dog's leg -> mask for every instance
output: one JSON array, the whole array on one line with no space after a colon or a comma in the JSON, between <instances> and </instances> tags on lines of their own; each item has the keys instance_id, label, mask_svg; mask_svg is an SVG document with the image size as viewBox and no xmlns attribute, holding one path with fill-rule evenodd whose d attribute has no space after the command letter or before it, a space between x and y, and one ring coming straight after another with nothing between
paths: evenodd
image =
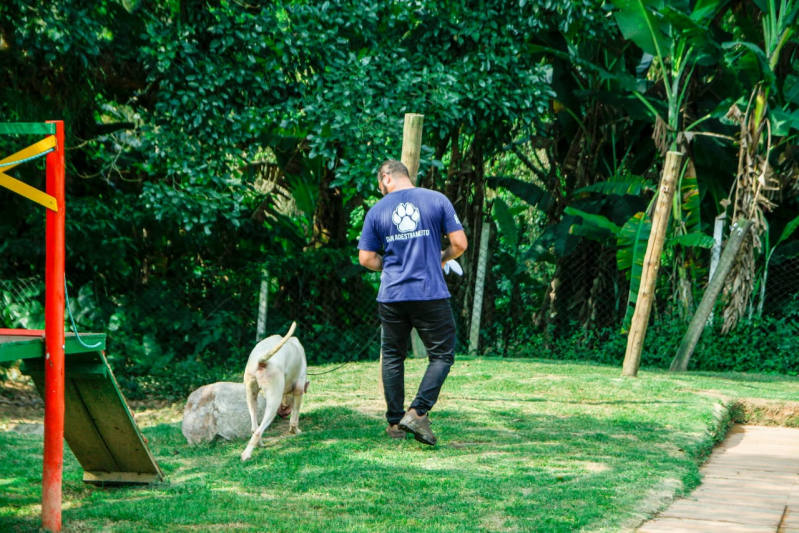
<instances>
[{"instance_id":1,"label":"dog's leg","mask_svg":"<svg viewBox=\"0 0 799 533\"><path fill-rule=\"evenodd\" d=\"M300 434L301 432L298 426L299 414L302 401L304 394L304 386L295 386L293 394L293 405L290 422L290 428L289 432L292 434Z\"/></svg>"},{"instance_id":2,"label":"dog's leg","mask_svg":"<svg viewBox=\"0 0 799 533\"><path fill-rule=\"evenodd\" d=\"M275 383L270 385L258 384L266 391L266 407L263 420L261 424L252 435L248 444L241 456L241 461L246 461L251 458L253 450L261 441L261 438L264 432L274 419L276 415L281 402L282 396L283 382L281 378L280 383Z\"/></svg>"},{"instance_id":3,"label":"dog's leg","mask_svg":"<svg viewBox=\"0 0 799 533\"><path fill-rule=\"evenodd\" d=\"M245 374L244 382L245 386L245 391L247 404L251 420L251 433L255 433L258 427L257 418L257 396L259 392L256 380L251 376Z\"/></svg>"},{"instance_id":4,"label":"dog's leg","mask_svg":"<svg viewBox=\"0 0 799 533\"><path fill-rule=\"evenodd\" d=\"M291 414L291 410L292 392L283 396L280 407L277 414L283 419L287 418Z\"/></svg>"}]
</instances>

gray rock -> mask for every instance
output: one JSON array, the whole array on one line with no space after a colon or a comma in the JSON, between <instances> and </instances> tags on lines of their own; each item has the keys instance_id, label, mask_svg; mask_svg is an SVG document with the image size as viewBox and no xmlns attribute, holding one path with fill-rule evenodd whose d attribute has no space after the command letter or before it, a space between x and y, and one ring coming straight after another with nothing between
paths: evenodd
<instances>
[{"instance_id":1,"label":"gray rock","mask_svg":"<svg viewBox=\"0 0 799 533\"><path fill-rule=\"evenodd\" d=\"M44 424L28 423L19 423L21 424L16 424L9 429L9 431L14 432L21 434L28 434L38 436L44 436Z\"/></svg>"},{"instance_id":2,"label":"gray rock","mask_svg":"<svg viewBox=\"0 0 799 533\"><path fill-rule=\"evenodd\" d=\"M244 383L218 382L200 388L191 393L184 408L182 427L183 434L190 444L196 444L213 441L219 439L229 440L249 438L251 434L251 423L246 401ZM265 407L265 401L263 397L258 395L258 423L262 420Z\"/></svg>"}]
</instances>

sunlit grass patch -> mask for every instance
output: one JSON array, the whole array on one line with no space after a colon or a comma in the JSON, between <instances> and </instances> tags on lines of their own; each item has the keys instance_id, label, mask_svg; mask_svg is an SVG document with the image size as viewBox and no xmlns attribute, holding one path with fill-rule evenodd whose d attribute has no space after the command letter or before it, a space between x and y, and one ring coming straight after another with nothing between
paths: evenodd
<instances>
[{"instance_id":1,"label":"sunlit grass patch","mask_svg":"<svg viewBox=\"0 0 799 533\"><path fill-rule=\"evenodd\" d=\"M409 439L399 442L386 438L375 363L352 364L314 380L301 414L302 436L287 436L287 421L279 421L265 434L265 443L246 464L239 460L245 441L188 446L174 417L179 407L169 405L167 414L148 408L144 432L167 478L164 482L138 488L97 488L81 483L82 471L70 452L66 454L64 477L64 531L225 531L520 531L629 531L675 496L699 484L698 464L725 428L718 406L721 400L760 396L772 405L797 396L799 380L731 374L701 375L643 372L638 379L621 379L617 368L535 361L462 358L457 362L431 418L441 443L433 449ZM0 442L5 459L0 467L0 530L33 531L38 528L42 437L2 432ZM408 397L424 371L424 361L408 360Z\"/></svg>"}]
</instances>

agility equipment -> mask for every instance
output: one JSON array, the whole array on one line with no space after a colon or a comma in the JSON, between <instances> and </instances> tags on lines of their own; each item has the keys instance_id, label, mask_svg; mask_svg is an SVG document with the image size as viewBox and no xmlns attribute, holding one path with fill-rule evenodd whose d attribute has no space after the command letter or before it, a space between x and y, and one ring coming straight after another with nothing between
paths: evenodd
<instances>
[{"instance_id":1,"label":"agility equipment","mask_svg":"<svg viewBox=\"0 0 799 533\"><path fill-rule=\"evenodd\" d=\"M82 336L95 344L84 343L76 333L67 336L64 331L65 307L65 201L64 186L65 166L64 121L49 121L45 123L0 123L0 134L45 135L44 139L0 161L0 185L46 208L45 325L45 330L0 330L0 362L23 359L22 370L31 376L45 403L42 490L42 527L51 531L60 531L64 436L85 471L84 482L99 484L149 483L163 477L135 423L104 356L105 334L90 334ZM46 155L46 193L5 174L18 165ZM65 353L70 355L69 364L65 366Z\"/></svg>"}]
</instances>

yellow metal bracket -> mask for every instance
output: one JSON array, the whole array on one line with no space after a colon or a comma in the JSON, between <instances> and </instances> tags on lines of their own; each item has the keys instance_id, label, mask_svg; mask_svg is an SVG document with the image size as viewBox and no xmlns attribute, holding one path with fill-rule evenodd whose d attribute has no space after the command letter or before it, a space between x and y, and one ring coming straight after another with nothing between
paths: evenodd
<instances>
[{"instance_id":1,"label":"yellow metal bracket","mask_svg":"<svg viewBox=\"0 0 799 533\"><path fill-rule=\"evenodd\" d=\"M49 136L44 139L4 159L0 160L0 165L7 163L12 163L19 161L18 163L0 167L0 186L4 187L33 201L53 211L58 211L58 206L55 198L41 191L3 173L15 167L24 160L43 153L56 147L56 140L55 136Z\"/></svg>"}]
</instances>

